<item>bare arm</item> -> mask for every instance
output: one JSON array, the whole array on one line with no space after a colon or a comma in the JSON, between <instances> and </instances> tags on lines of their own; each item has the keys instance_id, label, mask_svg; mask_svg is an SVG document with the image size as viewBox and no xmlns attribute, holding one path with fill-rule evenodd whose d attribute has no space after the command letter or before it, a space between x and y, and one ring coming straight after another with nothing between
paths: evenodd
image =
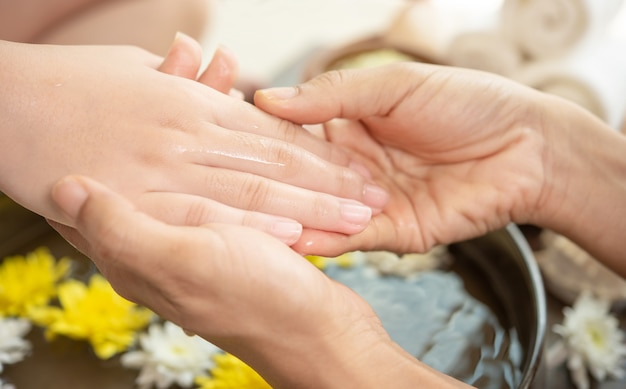
<instances>
[{"instance_id":1,"label":"bare arm","mask_svg":"<svg viewBox=\"0 0 626 389\"><path fill-rule=\"evenodd\" d=\"M134 45L164 56L172 39L177 32L182 32L196 39L200 39L208 25L214 6L214 0L41 0L0 1L0 39L19 42L57 44L83 44Z\"/></svg>"},{"instance_id":2,"label":"bare arm","mask_svg":"<svg viewBox=\"0 0 626 389\"><path fill-rule=\"evenodd\" d=\"M590 253L623 276L626 276L625 244L626 232L626 136L611 129L594 116L572 104L556 98L549 103L551 108L547 110L545 129L546 143L551 146L546 149L544 159L549 175L546 176L544 194L536 210L532 212L531 220L537 224L550 228L570 238Z\"/></svg>"},{"instance_id":3,"label":"bare arm","mask_svg":"<svg viewBox=\"0 0 626 389\"><path fill-rule=\"evenodd\" d=\"M107 0L21 0L17 1L4 1L0 2L0 39L23 42L34 42L37 37L50 27L78 12L85 8L93 6Z\"/></svg>"}]
</instances>

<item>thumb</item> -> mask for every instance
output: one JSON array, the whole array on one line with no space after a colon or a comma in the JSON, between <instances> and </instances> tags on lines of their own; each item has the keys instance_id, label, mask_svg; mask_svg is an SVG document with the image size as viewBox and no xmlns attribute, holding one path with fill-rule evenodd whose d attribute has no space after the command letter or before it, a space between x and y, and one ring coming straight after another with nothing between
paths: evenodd
<instances>
[{"instance_id":1,"label":"thumb","mask_svg":"<svg viewBox=\"0 0 626 389\"><path fill-rule=\"evenodd\" d=\"M410 86L408 81L419 81L411 78L410 73L415 73L405 64L393 64L376 68L364 69L350 69L336 70L324 73L304 83L294 87L283 87L260 90L255 93L254 102L257 107L273 115L301 124L313 124L325 122L334 118L359 119L372 116L384 116L394 107L409 90Z\"/></svg>"},{"instance_id":2,"label":"thumb","mask_svg":"<svg viewBox=\"0 0 626 389\"><path fill-rule=\"evenodd\" d=\"M86 177L78 176L68 176L56 183L52 191L52 199L66 215L66 217L83 239L80 250L91 259L108 279L109 274L115 267L135 265L140 266L140 262L145 261L146 257L165 249L167 232L163 224L138 211L128 200L99 183ZM130 259L123 262L119 259Z\"/></svg>"}]
</instances>

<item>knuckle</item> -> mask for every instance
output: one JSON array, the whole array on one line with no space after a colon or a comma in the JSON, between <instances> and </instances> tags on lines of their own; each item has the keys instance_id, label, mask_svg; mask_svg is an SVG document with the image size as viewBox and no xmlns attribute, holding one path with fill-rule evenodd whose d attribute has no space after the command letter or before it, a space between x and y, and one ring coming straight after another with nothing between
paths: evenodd
<instances>
[{"instance_id":1,"label":"knuckle","mask_svg":"<svg viewBox=\"0 0 626 389\"><path fill-rule=\"evenodd\" d=\"M243 181L239 194L238 203L246 205L246 209L256 211L262 211L269 202L270 191L269 182L257 176L250 175Z\"/></svg>"},{"instance_id":2,"label":"knuckle","mask_svg":"<svg viewBox=\"0 0 626 389\"><path fill-rule=\"evenodd\" d=\"M279 167L280 174L282 179L293 177L298 175L302 168L303 163L301 154L293 147L291 145L284 142L272 141L267 150L269 160L274 161Z\"/></svg>"},{"instance_id":3,"label":"knuckle","mask_svg":"<svg viewBox=\"0 0 626 389\"><path fill-rule=\"evenodd\" d=\"M215 221L216 217L216 211L212 203L202 198L196 198L189 202L184 219L185 225L198 226L210 222Z\"/></svg>"},{"instance_id":4,"label":"knuckle","mask_svg":"<svg viewBox=\"0 0 626 389\"><path fill-rule=\"evenodd\" d=\"M288 143L295 143L299 134L293 123L287 120L280 119L277 126L277 132L280 137L280 139Z\"/></svg>"},{"instance_id":5,"label":"knuckle","mask_svg":"<svg viewBox=\"0 0 626 389\"><path fill-rule=\"evenodd\" d=\"M336 207L329 202L327 196L315 196L315 197L308 207L316 223L320 223L320 227L325 222L327 218L332 216L336 213L333 212Z\"/></svg>"},{"instance_id":6,"label":"knuckle","mask_svg":"<svg viewBox=\"0 0 626 389\"><path fill-rule=\"evenodd\" d=\"M318 87L332 87L341 84L345 82L348 76L348 70L344 69L338 69L336 70L331 70L323 73L317 76L310 81L313 84Z\"/></svg>"},{"instance_id":7,"label":"knuckle","mask_svg":"<svg viewBox=\"0 0 626 389\"><path fill-rule=\"evenodd\" d=\"M353 185L354 183L353 178L354 176L346 169L341 168L338 173L334 175L334 183L335 187L339 193L343 193L348 191L353 188L357 187Z\"/></svg>"}]
</instances>

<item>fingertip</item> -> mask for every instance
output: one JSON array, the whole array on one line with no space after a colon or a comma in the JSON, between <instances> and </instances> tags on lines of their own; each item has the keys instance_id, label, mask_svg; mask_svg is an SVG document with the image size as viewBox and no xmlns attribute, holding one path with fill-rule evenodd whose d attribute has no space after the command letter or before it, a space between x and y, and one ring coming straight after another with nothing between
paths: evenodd
<instances>
[{"instance_id":1,"label":"fingertip","mask_svg":"<svg viewBox=\"0 0 626 389\"><path fill-rule=\"evenodd\" d=\"M389 195L387 191L383 188L377 185L366 183L363 190L363 203L371 207L373 213L380 213L381 210L385 208L389 200Z\"/></svg>"},{"instance_id":2,"label":"fingertip","mask_svg":"<svg viewBox=\"0 0 626 389\"><path fill-rule=\"evenodd\" d=\"M300 255L316 255L332 257L342 254L350 250L351 248L348 243L348 235L337 233L312 229L304 229L299 240L290 247Z\"/></svg>"},{"instance_id":3,"label":"fingertip","mask_svg":"<svg viewBox=\"0 0 626 389\"><path fill-rule=\"evenodd\" d=\"M221 92L227 94L232 88L238 76L239 68L239 64L237 58L231 50L223 46L219 46L216 50L210 62L207 67L198 78L197 81Z\"/></svg>"},{"instance_id":4,"label":"fingertip","mask_svg":"<svg viewBox=\"0 0 626 389\"><path fill-rule=\"evenodd\" d=\"M285 100L289 100L299 95L299 87L276 87L274 88L269 88L257 90L255 94L255 103L258 96L259 100L264 100L270 102L276 102Z\"/></svg>"},{"instance_id":5,"label":"fingertip","mask_svg":"<svg viewBox=\"0 0 626 389\"><path fill-rule=\"evenodd\" d=\"M222 45L218 45L215 55L219 56L230 64L232 68L237 70L239 66L239 62L236 55L235 54L229 47Z\"/></svg>"},{"instance_id":6,"label":"fingertip","mask_svg":"<svg viewBox=\"0 0 626 389\"><path fill-rule=\"evenodd\" d=\"M161 72L190 79L195 79L197 75L200 66L202 55L202 47L195 39L181 32L177 32L168 52L162 63L158 68Z\"/></svg>"}]
</instances>

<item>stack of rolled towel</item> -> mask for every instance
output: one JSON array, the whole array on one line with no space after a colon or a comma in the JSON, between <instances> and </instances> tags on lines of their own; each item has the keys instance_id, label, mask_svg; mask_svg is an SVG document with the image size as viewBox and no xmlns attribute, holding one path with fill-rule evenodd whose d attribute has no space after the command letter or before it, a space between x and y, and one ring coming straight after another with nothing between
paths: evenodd
<instances>
[{"instance_id":1,"label":"stack of rolled towel","mask_svg":"<svg viewBox=\"0 0 626 389\"><path fill-rule=\"evenodd\" d=\"M609 33L609 26L624 4L624 0L492 0L493 6L486 12L484 7L473 11L470 1L462 8L442 7L437 0L423 0L414 2L398 16L384 36L392 46L421 54L437 63L483 70L503 75L545 92L561 96L581 105L608 123L612 128L621 129L626 115L626 37L619 38Z\"/></svg>"}]
</instances>

